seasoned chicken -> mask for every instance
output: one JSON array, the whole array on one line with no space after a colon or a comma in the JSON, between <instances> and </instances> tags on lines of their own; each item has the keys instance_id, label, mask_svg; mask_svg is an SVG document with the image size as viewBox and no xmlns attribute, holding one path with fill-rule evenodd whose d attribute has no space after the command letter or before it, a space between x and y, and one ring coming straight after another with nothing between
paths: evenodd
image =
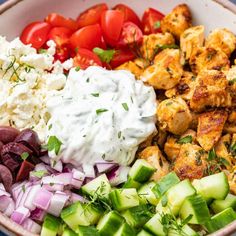
<instances>
[{"instance_id":1,"label":"seasoned chicken","mask_svg":"<svg viewBox=\"0 0 236 236\"><path fill-rule=\"evenodd\" d=\"M215 29L210 33L206 39L205 46L208 47L220 50L222 51L229 57L236 47L236 38L234 34L230 31L227 29Z\"/></svg>"},{"instance_id":2,"label":"seasoned chicken","mask_svg":"<svg viewBox=\"0 0 236 236\"><path fill-rule=\"evenodd\" d=\"M143 75L141 76L142 80L146 82L150 85L154 87L156 89L168 89L172 88L176 85L177 85L182 75L183 71L182 65L180 63L180 51L177 49L166 49L162 51L155 57L154 64L145 69Z\"/></svg>"},{"instance_id":3,"label":"seasoned chicken","mask_svg":"<svg viewBox=\"0 0 236 236\"><path fill-rule=\"evenodd\" d=\"M177 98L167 99L161 102L158 107L157 110L157 117L161 129L166 130L174 134L182 134L187 130L192 119L192 117L189 109L186 103L182 98L178 97Z\"/></svg>"},{"instance_id":4,"label":"seasoned chicken","mask_svg":"<svg viewBox=\"0 0 236 236\"><path fill-rule=\"evenodd\" d=\"M236 110L232 110L229 114L227 121L224 127L224 132L226 132L232 134L236 133Z\"/></svg>"},{"instance_id":5,"label":"seasoned chicken","mask_svg":"<svg viewBox=\"0 0 236 236\"><path fill-rule=\"evenodd\" d=\"M207 107L227 107L231 106L231 98L230 94L227 90L228 82L224 73L219 71L213 70L209 70L207 71L202 71L198 76L196 81L196 85L191 99L190 102L190 108L195 111L201 111L205 109Z\"/></svg>"},{"instance_id":6,"label":"seasoned chicken","mask_svg":"<svg viewBox=\"0 0 236 236\"><path fill-rule=\"evenodd\" d=\"M203 70L228 70L230 65L230 62L226 54L222 51L218 50L214 48L206 47L202 47L195 50L194 50L190 57L189 62L191 68L193 72L193 73L197 74L201 72Z\"/></svg>"},{"instance_id":7,"label":"seasoned chicken","mask_svg":"<svg viewBox=\"0 0 236 236\"><path fill-rule=\"evenodd\" d=\"M214 146L219 140L221 136L224 125L227 119L228 114L224 111L218 110L220 111L215 110L217 111L212 111L203 113L199 116L198 123L197 136L197 140L203 149L207 151L211 150Z\"/></svg>"},{"instance_id":8,"label":"seasoned chicken","mask_svg":"<svg viewBox=\"0 0 236 236\"><path fill-rule=\"evenodd\" d=\"M202 25L198 25L200 26L196 26L189 28L182 33L180 39L180 47L183 57L185 60L189 60L189 59L191 55L195 48L202 47L204 42L204 26Z\"/></svg>"},{"instance_id":9,"label":"seasoned chicken","mask_svg":"<svg viewBox=\"0 0 236 236\"><path fill-rule=\"evenodd\" d=\"M154 58L157 52L163 47L171 46L175 45L175 40L171 33L163 33L165 34L159 33L155 33L157 34L144 35L142 44L140 49L142 57L148 61L151 62Z\"/></svg>"},{"instance_id":10,"label":"seasoned chicken","mask_svg":"<svg viewBox=\"0 0 236 236\"><path fill-rule=\"evenodd\" d=\"M230 191L234 194L236 194L236 166L234 166L232 172L228 175L228 179L230 188Z\"/></svg>"},{"instance_id":11,"label":"seasoned chicken","mask_svg":"<svg viewBox=\"0 0 236 236\"><path fill-rule=\"evenodd\" d=\"M179 153L174 164L174 170L181 180L187 178L191 180L196 179L202 178L204 175L206 167L206 161L207 155L201 147L197 145L188 143L181 145L181 147Z\"/></svg>"},{"instance_id":12,"label":"seasoned chicken","mask_svg":"<svg viewBox=\"0 0 236 236\"><path fill-rule=\"evenodd\" d=\"M150 146L146 148L140 153L139 154L139 158L144 159L150 164L157 169L156 170L156 171L151 178L151 179L156 181L160 179L164 176L169 172L169 164L162 154L158 146Z\"/></svg>"},{"instance_id":13,"label":"seasoned chicken","mask_svg":"<svg viewBox=\"0 0 236 236\"><path fill-rule=\"evenodd\" d=\"M229 85L229 90L231 94L232 97L236 98L236 66L232 66L229 70L229 71L226 72L226 77L228 81Z\"/></svg>"},{"instance_id":14,"label":"seasoned chicken","mask_svg":"<svg viewBox=\"0 0 236 236\"><path fill-rule=\"evenodd\" d=\"M180 35L188 28L191 27L192 22L192 18L190 10L186 4L179 4L181 5L177 5L172 11L172 12L167 15L162 19L161 24L161 28L162 32L169 32L175 36L178 40L180 39Z\"/></svg>"}]
</instances>

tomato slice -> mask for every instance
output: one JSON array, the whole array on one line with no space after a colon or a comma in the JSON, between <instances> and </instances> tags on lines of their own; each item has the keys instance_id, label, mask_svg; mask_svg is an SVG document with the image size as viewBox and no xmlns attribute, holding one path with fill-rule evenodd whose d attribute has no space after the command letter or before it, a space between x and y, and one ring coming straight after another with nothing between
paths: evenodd
<instances>
[{"instance_id":1,"label":"tomato slice","mask_svg":"<svg viewBox=\"0 0 236 236\"><path fill-rule=\"evenodd\" d=\"M143 30L144 34L148 34L161 32L160 23L161 19L162 20L164 16L165 15L160 12L152 8L147 8L149 9L146 9L142 18L142 20Z\"/></svg>"},{"instance_id":2,"label":"tomato slice","mask_svg":"<svg viewBox=\"0 0 236 236\"><path fill-rule=\"evenodd\" d=\"M53 40L56 44L56 45L60 47L69 43L70 36L72 35L73 31L70 29L63 27L55 27L51 29L48 35L48 40Z\"/></svg>"},{"instance_id":3,"label":"tomato slice","mask_svg":"<svg viewBox=\"0 0 236 236\"><path fill-rule=\"evenodd\" d=\"M20 37L21 41L25 44L32 44L32 48L33 47L37 49L41 48L44 43L46 42L48 34L51 28L50 24L49 24L45 22L33 22L26 26L22 32Z\"/></svg>"},{"instance_id":4,"label":"tomato slice","mask_svg":"<svg viewBox=\"0 0 236 236\"><path fill-rule=\"evenodd\" d=\"M110 63L110 66L113 68L115 68L124 63L130 60L132 60L136 57L135 56L131 51L126 49L127 50L117 50L117 51Z\"/></svg>"},{"instance_id":5,"label":"tomato slice","mask_svg":"<svg viewBox=\"0 0 236 236\"><path fill-rule=\"evenodd\" d=\"M34 165L31 163L25 160L22 163L20 168L17 174L16 178L16 182L22 181L25 180L29 177L29 172L33 170L34 170Z\"/></svg>"},{"instance_id":6,"label":"tomato slice","mask_svg":"<svg viewBox=\"0 0 236 236\"><path fill-rule=\"evenodd\" d=\"M121 32L124 21L124 16L122 12L115 10L108 10L104 12L103 11L101 18L101 26L104 38L106 43L107 43L111 46L116 46L120 37Z\"/></svg>"},{"instance_id":7,"label":"tomato slice","mask_svg":"<svg viewBox=\"0 0 236 236\"><path fill-rule=\"evenodd\" d=\"M75 57L73 58L74 66L79 66L81 69L85 69L90 66L102 66L102 63L99 58L96 54L89 50L88 49L80 48L77 53Z\"/></svg>"},{"instance_id":8,"label":"tomato slice","mask_svg":"<svg viewBox=\"0 0 236 236\"><path fill-rule=\"evenodd\" d=\"M45 19L46 23L47 22L54 27L65 27L74 31L78 29L78 25L77 21L74 20L70 18L66 18L63 16L56 13L50 13Z\"/></svg>"},{"instance_id":9,"label":"tomato slice","mask_svg":"<svg viewBox=\"0 0 236 236\"><path fill-rule=\"evenodd\" d=\"M55 60L59 60L59 61L63 62L68 59L70 58L70 52L68 48L69 47L63 46L61 47L57 47L56 49L56 53L54 54L54 58Z\"/></svg>"},{"instance_id":10,"label":"tomato slice","mask_svg":"<svg viewBox=\"0 0 236 236\"><path fill-rule=\"evenodd\" d=\"M101 28L99 24L94 24L96 25L92 25L86 26L80 29L73 33L70 39L70 44L71 48L75 50L77 48L85 48L91 50L95 47L100 47L104 48L104 43L102 37L102 33Z\"/></svg>"},{"instance_id":11,"label":"tomato slice","mask_svg":"<svg viewBox=\"0 0 236 236\"><path fill-rule=\"evenodd\" d=\"M143 36L141 29L138 26L131 22L125 22L123 25L121 34L120 39L118 45L119 46L125 46L129 45L130 46L135 45L133 46L137 45L142 42Z\"/></svg>"},{"instance_id":12,"label":"tomato slice","mask_svg":"<svg viewBox=\"0 0 236 236\"><path fill-rule=\"evenodd\" d=\"M102 13L107 10L108 10L108 8L107 4L103 3L92 6L85 11L80 14L77 18L78 27L80 28L88 25L92 25L98 23L100 23Z\"/></svg>"},{"instance_id":13,"label":"tomato slice","mask_svg":"<svg viewBox=\"0 0 236 236\"><path fill-rule=\"evenodd\" d=\"M131 8L124 4L120 4L116 5L113 9L116 10L118 10L122 12L124 15L124 21L127 22L132 22L137 25L137 26L141 28L141 22L138 16L137 15Z\"/></svg>"}]
</instances>

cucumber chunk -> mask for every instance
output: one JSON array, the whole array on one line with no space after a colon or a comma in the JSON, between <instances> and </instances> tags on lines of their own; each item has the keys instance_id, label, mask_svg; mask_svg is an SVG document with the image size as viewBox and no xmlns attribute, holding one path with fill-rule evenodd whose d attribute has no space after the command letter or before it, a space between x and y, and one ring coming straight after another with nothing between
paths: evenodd
<instances>
[{"instance_id":1,"label":"cucumber chunk","mask_svg":"<svg viewBox=\"0 0 236 236\"><path fill-rule=\"evenodd\" d=\"M47 214L44 219L44 220L41 233L40 235L43 236L56 236L59 230L61 224L61 220L58 218L49 214Z\"/></svg>"},{"instance_id":2,"label":"cucumber chunk","mask_svg":"<svg viewBox=\"0 0 236 236\"><path fill-rule=\"evenodd\" d=\"M137 189L141 187L142 185L142 184L136 181L129 177L127 181L124 183L123 188L136 188Z\"/></svg>"},{"instance_id":3,"label":"cucumber chunk","mask_svg":"<svg viewBox=\"0 0 236 236\"><path fill-rule=\"evenodd\" d=\"M175 172L171 172L165 176L154 186L152 190L158 199L160 199L167 191L169 189L181 181L179 179Z\"/></svg>"},{"instance_id":4,"label":"cucumber chunk","mask_svg":"<svg viewBox=\"0 0 236 236\"><path fill-rule=\"evenodd\" d=\"M112 205L116 210L121 211L125 210L129 208L134 207L139 205L139 197L135 188L131 188L127 189L113 189L109 195Z\"/></svg>"},{"instance_id":5,"label":"cucumber chunk","mask_svg":"<svg viewBox=\"0 0 236 236\"><path fill-rule=\"evenodd\" d=\"M136 235L139 236L152 236L154 235L144 230L142 230Z\"/></svg>"},{"instance_id":6,"label":"cucumber chunk","mask_svg":"<svg viewBox=\"0 0 236 236\"><path fill-rule=\"evenodd\" d=\"M62 234L62 236L78 236L78 234L71 230L72 229L66 228L65 228Z\"/></svg>"},{"instance_id":7,"label":"cucumber chunk","mask_svg":"<svg viewBox=\"0 0 236 236\"><path fill-rule=\"evenodd\" d=\"M232 208L230 207L219 213L211 217L211 218L205 225L205 226L209 233L212 233L220 229L225 227L225 226L229 224L235 220L236 220L236 214Z\"/></svg>"},{"instance_id":8,"label":"cucumber chunk","mask_svg":"<svg viewBox=\"0 0 236 236\"><path fill-rule=\"evenodd\" d=\"M82 186L82 188L81 188L83 193L88 195L93 196L95 194L99 195L99 196L107 198L111 190L111 186L108 179L107 178L105 174L103 174L98 177L94 179L88 183Z\"/></svg>"},{"instance_id":9,"label":"cucumber chunk","mask_svg":"<svg viewBox=\"0 0 236 236\"><path fill-rule=\"evenodd\" d=\"M156 170L153 166L149 164L146 160L142 159L138 159L131 168L129 174L129 175L133 180L138 182L140 183L144 183L150 179L150 178Z\"/></svg>"},{"instance_id":10,"label":"cucumber chunk","mask_svg":"<svg viewBox=\"0 0 236 236\"><path fill-rule=\"evenodd\" d=\"M203 224L208 221L210 220L210 215L206 201L199 195L195 195L193 196L187 197L184 201L179 213L181 218L184 220L185 219L191 215L192 215L192 218L190 219L189 223L194 224Z\"/></svg>"},{"instance_id":11,"label":"cucumber chunk","mask_svg":"<svg viewBox=\"0 0 236 236\"><path fill-rule=\"evenodd\" d=\"M76 235L81 236L99 236L98 230L94 227L92 226L79 226L76 232L79 233Z\"/></svg>"},{"instance_id":12,"label":"cucumber chunk","mask_svg":"<svg viewBox=\"0 0 236 236\"><path fill-rule=\"evenodd\" d=\"M157 236L165 236L166 234L164 233L163 226L161 223L161 216L162 218L161 214L157 213L144 225L144 229L150 233L151 233Z\"/></svg>"},{"instance_id":13,"label":"cucumber chunk","mask_svg":"<svg viewBox=\"0 0 236 236\"><path fill-rule=\"evenodd\" d=\"M170 230L170 232L168 232L168 236L199 236L199 234L192 229L189 225L184 225L180 231L179 232L175 230Z\"/></svg>"},{"instance_id":14,"label":"cucumber chunk","mask_svg":"<svg viewBox=\"0 0 236 236\"><path fill-rule=\"evenodd\" d=\"M235 211L236 207L236 196L229 193L224 200L214 200L213 202L210 206L212 210L216 213L218 213L226 209L227 208L232 207Z\"/></svg>"},{"instance_id":15,"label":"cucumber chunk","mask_svg":"<svg viewBox=\"0 0 236 236\"><path fill-rule=\"evenodd\" d=\"M140 203L143 204L147 204L149 203L153 205L157 205L159 201L156 197L152 190L155 185L156 185L155 182L150 182L145 184L138 190L138 194L140 198Z\"/></svg>"},{"instance_id":16,"label":"cucumber chunk","mask_svg":"<svg viewBox=\"0 0 236 236\"><path fill-rule=\"evenodd\" d=\"M225 198L229 192L229 185L227 177L224 172L221 172L216 174L205 177L201 178L203 179L198 179L194 180L192 184L197 191L198 195L199 194L207 201L210 199L216 199L220 200L225 199Z\"/></svg>"},{"instance_id":17,"label":"cucumber chunk","mask_svg":"<svg viewBox=\"0 0 236 236\"><path fill-rule=\"evenodd\" d=\"M153 209L150 209L151 206L145 205L140 205L129 209L122 213L122 216L125 218L126 222L134 228L141 228L153 215Z\"/></svg>"},{"instance_id":18,"label":"cucumber chunk","mask_svg":"<svg viewBox=\"0 0 236 236\"><path fill-rule=\"evenodd\" d=\"M126 223L124 223L117 232L114 236L136 236L136 232L135 234L134 228L133 230L132 227Z\"/></svg>"},{"instance_id":19,"label":"cucumber chunk","mask_svg":"<svg viewBox=\"0 0 236 236\"><path fill-rule=\"evenodd\" d=\"M119 229L124 222L124 218L118 213L116 211L112 211L102 217L98 223L97 228L101 236L114 236L114 235Z\"/></svg>"}]
</instances>

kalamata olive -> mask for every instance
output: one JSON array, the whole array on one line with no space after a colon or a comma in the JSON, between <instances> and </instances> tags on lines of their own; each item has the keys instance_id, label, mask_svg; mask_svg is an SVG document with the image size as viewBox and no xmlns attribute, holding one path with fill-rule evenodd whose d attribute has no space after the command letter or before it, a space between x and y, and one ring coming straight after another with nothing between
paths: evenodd
<instances>
[{"instance_id":1,"label":"kalamata olive","mask_svg":"<svg viewBox=\"0 0 236 236\"><path fill-rule=\"evenodd\" d=\"M14 128L10 126L0 126L0 141L5 144L9 143L10 142L14 141L15 138L19 135L20 131L15 128Z\"/></svg>"},{"instance_id":2,"label":"kalamata olive","mask_svg":"<svg viewBox=\"0 0 236 236\"><path fill-rule=\"evenodd\" d=\"M36 132L30 129L24 129L26 130L22 130L19 135L15 138L14 142L21 143L23 144L32 150L36 156L39 156L41 144L38 136Z\"/></svg>"},{"instance_id":3,"label":"kalamata olive","mask_svg":"<svg viewBox=\"0 0 236 236\"><path fill-rule=\"evenodd\" d=\"M16 182L25 180L26 179L29 177L29 172L33 170L34 170L34 165L29 162L25 160L26 161L23 161L19 170L17 174L16 181Z\"/></svg>"},{"instance_id":4,"label":"kalamata olive","mask_svg":"<svg viewBox=\"0 0 236 236\"><path fill-rule=\"evenodd\" d=\"M19 169L19 167L21 163L21 161L18 156L17 156L13 154L7 154L9 153L2 155L1 158L3 164L9 168L12 171L13 175L15 171L18 167Z\"/></svg>"},{"instance_id":5,"label":"kalamata olive","mask_svg":"<svg viewBox=\"0 0 236 236\"><path fill-rule=\"evenodd\" d=\"M1 152L1 151L3 147L4 144L0 141L0 154Z\"/></svg>"},{"instance_id":6,"label":"kalamata olive","mask_svg":"<svg viewBox=\"0 0 236 236\"><path fill-rule=\"evenodd\" d=\"M11 173L9 169L5 166L0 164L0 182L2 182L6 190L7 191L9 192L11 188L13 182L13 178Z\"/></svg>"}]
</instances>

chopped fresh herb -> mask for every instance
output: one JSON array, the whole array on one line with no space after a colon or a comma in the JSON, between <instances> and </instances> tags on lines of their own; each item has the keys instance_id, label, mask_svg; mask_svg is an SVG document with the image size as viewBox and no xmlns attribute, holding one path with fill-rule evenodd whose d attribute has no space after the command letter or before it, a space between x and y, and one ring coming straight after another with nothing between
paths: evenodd
<instances>
[{"instance_id":1,"label":"chopped fresh herb","mask_svg":"<svg viewBox=\"0 0 236 236\"><path fill-rule=\"evenodd\" d=\"M192 219L193 215L191 213L188 217L183 220L182 221L182 225L184 225L188 224L191 219Z\"/></svg>"},{"instance_id":2,"label":"chopped fresh herb","mask_svg":"<svg viewBox=\"0 0 236 236\"><path fill-rule=\"evenodd\" d=\"M121 138L121 131L119 131L118 134L118 138Z\"/></svg>"},{"instance_id":3,"label":"chopped fresh herb","mask_svg":"<svg viewBox=\"0 0 236 236\"><path fill-rule=\"evenodd\" d=\"M27 66L26 68L25 66L25 72L28 73L31 71L31 68Z\"/></svg>"},{"instance_id":4,"label":"chopped fresh herb","mask_svg":"<svg viewBox=\"0 0 236 236\"><path fill-rule=\"evenodd\" d=\"M75 69L75 71L79 71L80 70L80 66L77 66Z\"/></svg>"},{"instance_id":5,"label":"chopped fresh herb","mask_svg":"<svg viewBox=\"0 0 236 236\"><path fill-rule=\"evenodd\" d=\"M75 53L77 53L79 49L77 46L75 49Z\"/></svg>"},{"instance_id":6,"label":"chopped fresh herb","mask_svg":"<svg viewBox=\"0 0 236 236\"><path fill-rule=\"evenodd\" d=\"M90 82L90 78L87 78L86 81L88 84Z\"/></svg>"},{"instance_id":7,"label":"chopped fresh herb","mask_svg":"<svg viewBox=\"0 0 236 236\"><path fill-rule=\"evenodd\" d=\"M101 108L102 109L98 109L97 108L96 113L98 116L99 114L109 111L107 109Z\"/></svg>"},{"instance_id":8,"label":"chopped fresh herb","mask_svg":"<svg viewBox=\"0 0 236 236\"><path fill-rule=\"evenodd\" d=\"M127 104L128 103L122 103L123 108L127 111L129 110L129 108Z\"/></svg>"},{"instance_id":9,"label":"chopped fresh herb","mask_svg":"<svg viewBox=\"0 0 236 236\"><path fill-rule=\"evenodd\" d=\"M54 159L52 162L52 167L55 167L57 163Z\"/></svg>"},{"instance_id":10,"label":"chopped fresh herb","mask_svg":"<svg viewBox=\"0 0 236 236\"><path fill-rule=\"evenodd\" d=\"M178 45L174 44L167 44L161 45L157 44L155 48L155 53L157 53L162 50L167 49L177 49L180 47Z\"/></svg>"},{"instance_id":11,"label":"chopped fresh herb","mask_svg":"<svg viewBox=\"0 0 236 236\"><path fill-rule=\"evenodd\" d=\"M21 159L24 160L25 160L29 157L29 153L27 152L23 152L21 155Z\"/></svg>"},{"instance_id":12,"label":"chopped fresh herb","mask_svg":"<svg viewBox=\"0 0 236 236\"><path fill-rule=\"evenodd\" d=\"M91 95L95 97L99 97L99 93L92 93Z\"/></svg>"},{"instance_id":13,"label":"chopped fresh herb","mask_svg":"<svg viewBox=\"0 0 236 236\"><path fill-rule=\"evenodd\" d=\"M25 193L26 189L25 185L22 185L21 190L22 188L23 193Z\"/></svg>"},{"instance_id":14,"label":"chopped fresh herb","mask_svg":"<svg viewBox=\"0 0 236 236\"><path fill-rule=\"evenodd\" d=\"M184 137L179 139L177 142L179 144L193 143L192 142L192 136L190 135L188 135Z\"/></svg>"},{"instance_id":15,"label":"chopped fresh herb","mask_svg":"<svg viewBox=\"0 0 236 236\"><path fill-rule=\"evenodd\" d=\"M131 95L130 99L131 97L131 101L133 104L133 99Z\"/></svg>"},{"instance_id":16,"label":"chopped fresh herb","mask_svg":"<svg viewBox=\"0 0 236 236\"><path fill-rule=\"evenodd\" d=\"M45 49L40 49L39 48L38 53L41 54L47 53L47 50Z\"/></svg>"},{"instance_id":17,"label":"chopped fresh herb","mask_svg":"<svg viewBox=\"0 0 236 236\"><path fill-rule=\"evenodd\" d=\"M102 159L105 159L105 154L103 154L102 157Z\"/></svg>"},{"instance_id":18,"label":"chopped fresh herb","mask_svg":"<svg viewBox=\"0 0 236 236\"><path fill-rule=\"evenodd\" d=\"M54 186L54 183L50 182L52 183L49 183L50 186Z\"/></svg>"},{"instance_id":19,"label":"chopped fresh herb","mask_svg":"<svg viewBox=\"0 0 236 236\"><path fill-rule=\"evenodd\" d=\"M156 21L153 26L155 30L156 29L159 29L161 25L161 22L160 21Z\"/></svg>"},{"instance_id":20,"label":"chopped fresh herb","mask_svg":"<svg viewBox=\"0 0 236 236\"><path fill-rule=\"evenodd\" d=\"M45 170L38 170L40 171L35 171L31 172L31 176L32 175L36 177L41 178L46 174L47 174L47 171Z\"/></svg>"},{"instance_id":21,"label":"chopped fresh herb","mask_svg":"<svg viewBox=\"0 0 236 236\"><path fill-rule=\"evenodd\" d=\"M229 85L232 85L236 83L236 78L233 79L229 81Z\"/></svg>"},{"instance_id":22,"label":"chopped fresh herb","mask_svg":"<svg viewBox=\"0 0 236 236\"><path fill-rule=\"evenodd\" d=\"M94 53L100 58L102 62L110 63L110 62L113 58L116 52L117 51L113 49L111 50L104 50L98 47L95 47L93 50Z\"/></svg>"},{"instance_id":23,"label":"chopped fresh herb","mask_svg":"<svg viewBox=\"0 0 236 236\"><path fill-rule=\"evenodd\" d=\"M165 195L164 195L161 200L161 203L163 207L166 207L168 202L167 196Z\"/></svg>"},{"instance_id":24,"label":"chopped fresh herb","mask_svg":"<svg viewBox=\"0 0 236 236\"><path fill-rule=\"evenodd\" d=\"M224 166L226 167L231 165L230 164L229 161L224 158L220 157L219 158L219 163Z\"/></svg>"},{"instance_id":25,"label":"chopped fresh herb","mask_svg":"<svg viewBox=\"0 0 236 236\"><path fill-rule=\"evenodd\" d=\"M51 130L52 126L52 124L50 124L48 128L48 130Z\"/></svg>"},{"instance_id":26,"label":"chopped fresh herb","mask_svg":"<svg viewBox=\"0 0 236 236\"><path fill-rule=\"evenodd\" d=\"M50 136L48 140L47 147L48 151L53 151L54 149L55 154L58 155L58 154L60 151L60 150L62 143L56 136Z\"/></svg>"},{"instance_id":27,"label":"chopped fresh herb","mask_svg":"<svg viewBox=\"0 0 236 236\"><path fill-rule=\"evenodd\" d=\"M207 161L211 161L216 159L216 154L214 148L213 149L209 151Z\"/></svg>"},{"instance_id":28,"label":"chopped fresh herb","mask_svg":"<svg viewBox=\"0 0 236 236\"><path fill-rule=\"evenodd\" d=\"M196 163L199 167L202 163L201 156L200 155L196 155L195 158Z\"/></svg>"}]
</instances>

